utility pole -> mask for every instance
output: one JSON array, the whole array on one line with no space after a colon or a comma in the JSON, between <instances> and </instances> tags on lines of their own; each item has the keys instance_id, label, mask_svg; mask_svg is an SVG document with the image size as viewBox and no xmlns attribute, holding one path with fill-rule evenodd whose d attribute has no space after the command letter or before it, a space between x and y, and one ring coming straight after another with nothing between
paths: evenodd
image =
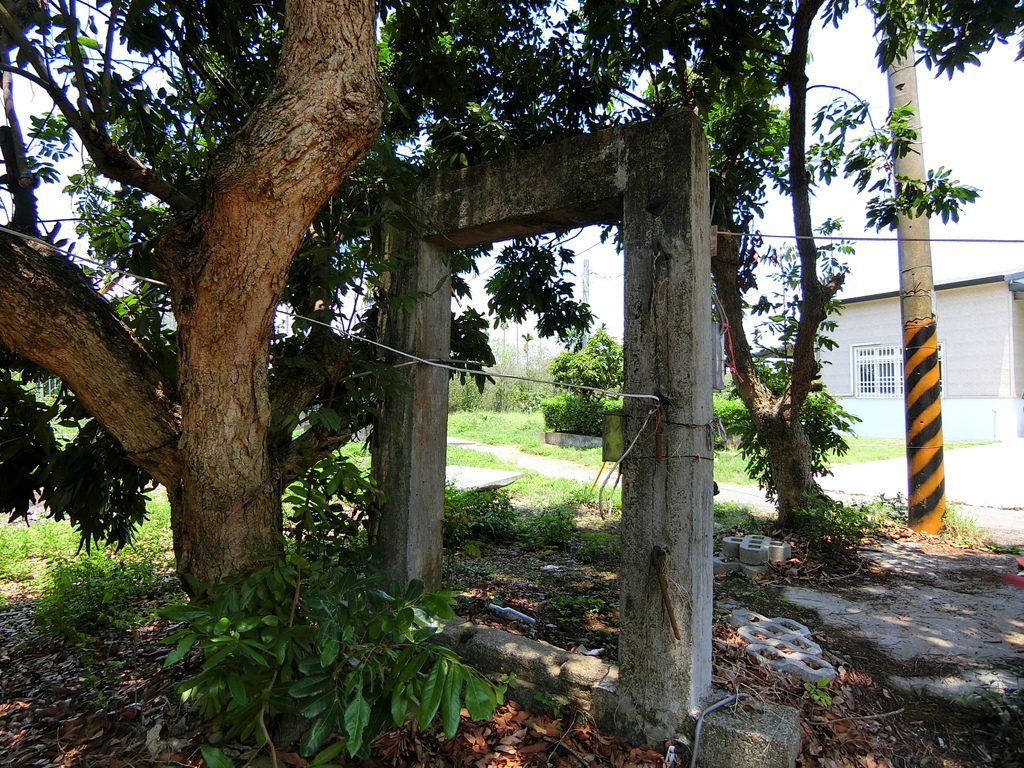
<instances>
[{"instance_id":1,"label":"utility pole","mask_svg":"<svg viewBox=\"0 0 1024 768\"><path fill-rule=\"evenodd\" d=\"M901 310L904 358L904 392L909 489L908 498L909 525L916 530L935 533L942 527L946 504L945 493L937 328L934 310L934 286L931 259L929 222L927 217L910 217L900 214L898 222ZM891 65L888 72L890 110L909 105L913 110L913 128L918 136L913 150L901 157L895 152L894 163L896 176L918 180L926 177L923 154L923 145L915 66L912 50L908 50Z\"/></svg>"}]
</instances>

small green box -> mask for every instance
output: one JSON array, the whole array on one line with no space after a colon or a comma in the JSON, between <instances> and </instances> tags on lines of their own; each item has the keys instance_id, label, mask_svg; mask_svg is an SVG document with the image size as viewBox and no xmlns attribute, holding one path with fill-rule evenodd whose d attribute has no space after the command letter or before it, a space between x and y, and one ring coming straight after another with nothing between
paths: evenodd
<instances>
[{"instance_id":1,"label":"small green box","mask_svg":"<svg viewBox=\"0 0 1024 768\"><path fill-rule=\"evenodd\" d=\"M623 455L623 410L609 410L603 414L603 426L602 461L607 462L617 462Z\"/></svg>"}]
</instances>

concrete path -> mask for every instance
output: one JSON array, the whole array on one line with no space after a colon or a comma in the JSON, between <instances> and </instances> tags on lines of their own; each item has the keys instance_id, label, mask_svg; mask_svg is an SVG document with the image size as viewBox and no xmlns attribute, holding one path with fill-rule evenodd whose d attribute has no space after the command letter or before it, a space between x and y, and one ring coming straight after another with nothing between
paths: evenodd
<instances>
[{"instance_id":1,"label":"concrete path","mask_svg":"<svg viewBox=\"0 0 1024 768\"><path fill-rule=\"evenodd\" d=\"M944 452L947 498L957 503L962 514L973 518L1000 544L1024 544L1024 438L979 446L949 450ZM891 497L907 495L906 460L900 458L872 462L833 465L833 476L818 479L823 488L831 493L855 502L874 498L881 494ZM564 460L526 453L512 446L492 446L452 437L448 443L475 450L490 453L519 466L548 476L569 478L591 485L597 474L596 469ZM756 486L720 483L719 501L731 501L773 514L775 507Z\"/></svg>"},{"instance_id":2,"label":"concrete path","mask_svg":"<svg viewBox=\"0 0 1024 768\"><path fill-rule=\"evenodd\" d=\"M1019 439L944 451L944 459L947 499L975 507L996 507L1004 509L1024 510L1024 439ZM818 480L825 490L851 494L875 496L879 494L893 496L898 492L905 496L907 492L907 464L904 458L852 464L840 464L832 466L833 476Z\"/></svg>"}]
</instances>

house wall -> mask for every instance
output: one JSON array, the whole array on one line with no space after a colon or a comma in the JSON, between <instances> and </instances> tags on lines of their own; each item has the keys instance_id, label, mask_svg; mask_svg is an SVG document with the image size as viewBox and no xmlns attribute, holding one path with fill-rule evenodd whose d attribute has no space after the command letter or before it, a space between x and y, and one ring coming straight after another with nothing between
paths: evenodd
<instances>
[{"instance_id":1,"label":"house wall","mask_svg":"<svg viewBox=\"0 0 1024 768\"><path fill-rule=\"evenodd\" d=\"M1024 380L1024 301L1016 301L1004 281L937 290L936 310L942 354L943 406L943 433L947 440L978 440L1009 439L1024 435L1024 402L1021 397ZM831 337L840 345L834 350L821 351L822 379L829 391L842 400L843 407L863 420L854 431L861 436L899 438L905 435L903 398L854 398L852 347L863 344L900 345L902 330L898 297L847 304Z\"/></svg>"}]
</instances>

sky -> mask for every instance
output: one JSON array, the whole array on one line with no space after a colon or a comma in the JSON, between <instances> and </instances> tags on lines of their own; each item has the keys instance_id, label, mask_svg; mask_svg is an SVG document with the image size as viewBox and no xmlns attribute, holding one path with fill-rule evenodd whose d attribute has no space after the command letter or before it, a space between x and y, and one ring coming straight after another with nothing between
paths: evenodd
<instances>
[{"instance_id":1,"label":"sky","mask_svg":"<svg viewBox=\"0 0 1024 768\"><path fill-rule=\"evenodd\" d=\"M998 272L1024 271L1024 241L1012 244L939 242L946 239L1024 240L1024 192L1020 191L1024 173L1024 149L1011 137L1024 135L1024 61L1015 61L1016 46L1002 45L981 57L981 64L949 77L937 77L920 64L917 71L925 167L951 169L953 178L982 191L978 200L966 207L959 223L942 224L937 218L931 224L933 270L936 282ZM872 19L864 7L853 7L838 29L818 27L812 36L809 85L838 85L869 101L874 125L883 125L888 111L887 77L877 67ZM573 245L577 253L578 299L586 259L589 273L590 301L599 323L606 323L612 335L622 339L622 260L610 246L597 245L596 234L584 231ZM899 278L896 242L857 241L855 254L847 259L850 270L841 298L897 290ZM868 195L857 195L848 181L839 179L817 193L811 204L816 226L828 217L843 219L842 235L850 237L893 237L895 233L866 230L864 210ZM790 199L771 194L764 219L757 226L764 235L793 235ZM817 87L809 93L811 111L831 101L837 92ZM489 264L481 262L482 278L473 283L476 306L484 307L483 282L490 273ZM505 334L510 341L533 328L510 328ZM788 241L771 238L767 242L778 246Z\"/></svg>"}]
</instances>

